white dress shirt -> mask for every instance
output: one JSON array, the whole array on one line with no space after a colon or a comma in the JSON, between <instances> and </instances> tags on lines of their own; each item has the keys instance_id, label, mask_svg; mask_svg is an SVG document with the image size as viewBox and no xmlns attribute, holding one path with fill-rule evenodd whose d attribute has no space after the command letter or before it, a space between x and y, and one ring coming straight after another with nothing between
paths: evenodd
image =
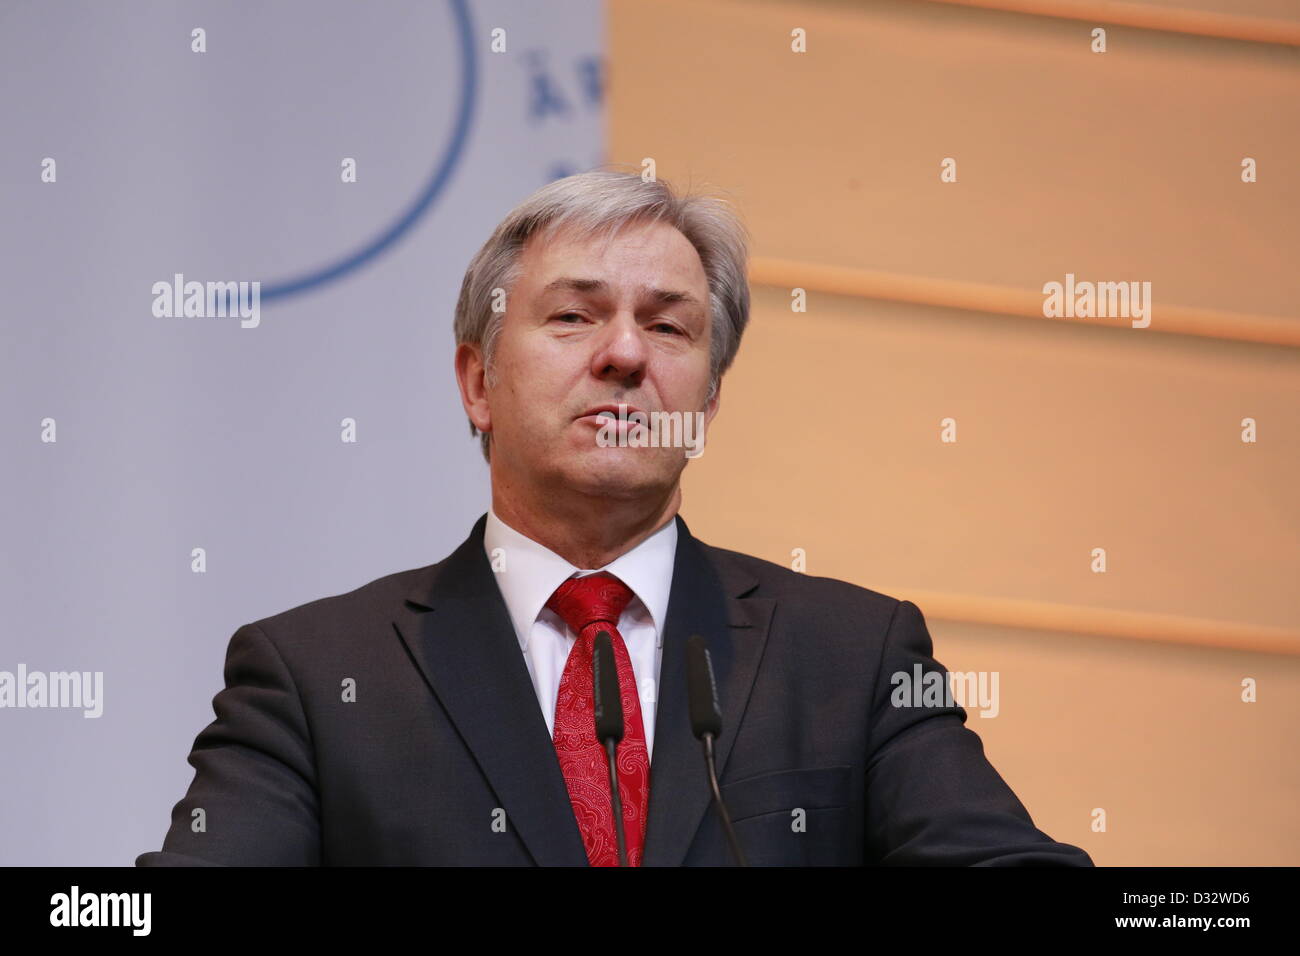
<instances>
[{"instance_id":1,"label":"white dress shirt","mask_svg":"<svg viewBox=\"0 0 1300 956\"><path fill-rule=\"evenodd\" d=\"M629 654L637 686L648 757L652 759L657 693L662 655L662 636L675 562L677 533L675 517L631 550L600 569L580 570L558 555L504 523L490 509L486 522L483 544L489 561L497 570L494 575L512 621L550 736L554 735L554 720L560 680L576 636L559 616L544 606L554 592L567 578L605 571L620 578L634 593L616 625Z\"/></svg>"}]
</instances>

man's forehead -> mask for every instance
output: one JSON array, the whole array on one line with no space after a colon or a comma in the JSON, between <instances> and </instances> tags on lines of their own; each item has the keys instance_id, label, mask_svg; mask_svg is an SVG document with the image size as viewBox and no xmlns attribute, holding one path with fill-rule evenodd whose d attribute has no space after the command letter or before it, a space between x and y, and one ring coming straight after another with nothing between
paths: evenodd
<instances>
[{"instance_id":1,"label":"man's forehead","mask_svg":"<svg viewBox=\"0 0 1300 956\"><path fill-rule=\"evenodd\" d=\"M530 238L523 257L524 277L540 296L555 293L606 294L629 287L641 297L647 296L663 301L700 302L700 291L707 292L707 278L697 251L680 231L665 223L633 223L627 224L617 232L584 236L571 229L545 230ZM638 248L632 266L635 274L628 274L625 263L616 270L603 257L610 247L626 241ZM645 242L653 238L645 232L649 229L660 229L659 241L666 239L678 248L665 248L661 254L649 255L643 248Z\"/></svg>"},{"instance_id":2,"label":"man's forehead","mask_svg":"<svg viewBox=\"0 0 1300 956\"><path fill-rule=\"evenodd\" d=\"M540 290L541 295L556 293L575 292L581 294L609 294L614 291L609 283L602 279L593 277L563 275L549 281ZM677 302L700 303L699 296L689 289L668 287L642 282L635 285L632 290L640 297L652 299L662 302Z\"/></svg>"}]
</instances>

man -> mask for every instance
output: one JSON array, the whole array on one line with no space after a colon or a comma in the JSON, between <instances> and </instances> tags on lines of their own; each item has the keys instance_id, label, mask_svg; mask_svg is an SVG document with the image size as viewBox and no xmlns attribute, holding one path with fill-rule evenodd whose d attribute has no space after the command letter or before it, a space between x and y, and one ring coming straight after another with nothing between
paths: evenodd
<instances>
[{"instance_id":1,"label":"man","mask_svg":"<svg viewBox=\"0 0 1300 956\"><path fill-rule=\"evenodd\" d=\"M231 641L215 721L198 735L190 760L197 772L159 852L142 854L139 864L467 864L616 865L620 857L605 752L594 733L591 665L595 636L608 633L625 715L616 772L629 865L730 865L733 860L688 715L685 645L701 634L711 654L724 719L715 754L722 794L749 864L1092 864L1086 853L1044 835L988 761L961 707L895 706L893 675L942 671L917 606L839 581L812 577L697 541L679 516L681 472L700 448L684 448L687 429L663 429L670 441L647 442L654 429L627 413L711 422L720 405L720 380L736 354L749 312L744 229L724 202L706 197L678 197L663 183L603 170L559 180L538 191L508 216L469 265L457 306L455 367L464 407L489 463L493 505L448 558L238 628Z\"/></svg>"}]
</instances>

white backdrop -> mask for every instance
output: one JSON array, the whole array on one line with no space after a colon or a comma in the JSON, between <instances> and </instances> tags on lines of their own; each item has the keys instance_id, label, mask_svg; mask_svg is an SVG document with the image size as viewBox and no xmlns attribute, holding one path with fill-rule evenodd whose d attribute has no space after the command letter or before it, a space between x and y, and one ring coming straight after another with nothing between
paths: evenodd
<instances>
[{"instance_id":1,"label":"white backdrop","mask_svg":"<svg viewBox=\"0 0 1300 956\"><path fill-rule=\"evenodd\" d=\"M81 706L0 706L0 865L129 865L138 853L157 848L194 772L185 760L196 733L211 720L227 642L239 625L446 556L489 504L487 470L460 406L452 370L452 310L466 263L509 208L548 180L602 164L602 16L598 0L551 2L285 2L4 2L0 7L0 303L0 433L3 437L0 674L71 672L103 676L98 718ZM261 283L257 317L156 315L153 285L184 281ZM355 160L356 182L343 182L344 161ZM496 28L504 30L505 52L492 51ZM355 441L344 442L344 419L355 421Z\"/></svg>"}]
</instances>

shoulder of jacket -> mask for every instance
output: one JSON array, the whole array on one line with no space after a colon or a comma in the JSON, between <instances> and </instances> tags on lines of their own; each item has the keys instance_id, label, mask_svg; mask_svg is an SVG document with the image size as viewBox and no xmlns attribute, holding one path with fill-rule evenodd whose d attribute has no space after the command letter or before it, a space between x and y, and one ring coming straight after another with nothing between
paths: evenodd
<instances>
[{"instance_id":1,"label":"shoulder of jacket","mask_svg":"<svg viewBox=\"0 0 1300 956\"><path fill-rule=\"evenodd\" d=\"M372 580L347 592L321 597L253 621L251 625L269 636L273 633L291 634L306 628L316 628L323 624L344 624L352 628L367 621L373 622L377 613L395 612L420 581L428 579L442 562L431 565L394 572Z\"/></svg>"}]
</instances>

